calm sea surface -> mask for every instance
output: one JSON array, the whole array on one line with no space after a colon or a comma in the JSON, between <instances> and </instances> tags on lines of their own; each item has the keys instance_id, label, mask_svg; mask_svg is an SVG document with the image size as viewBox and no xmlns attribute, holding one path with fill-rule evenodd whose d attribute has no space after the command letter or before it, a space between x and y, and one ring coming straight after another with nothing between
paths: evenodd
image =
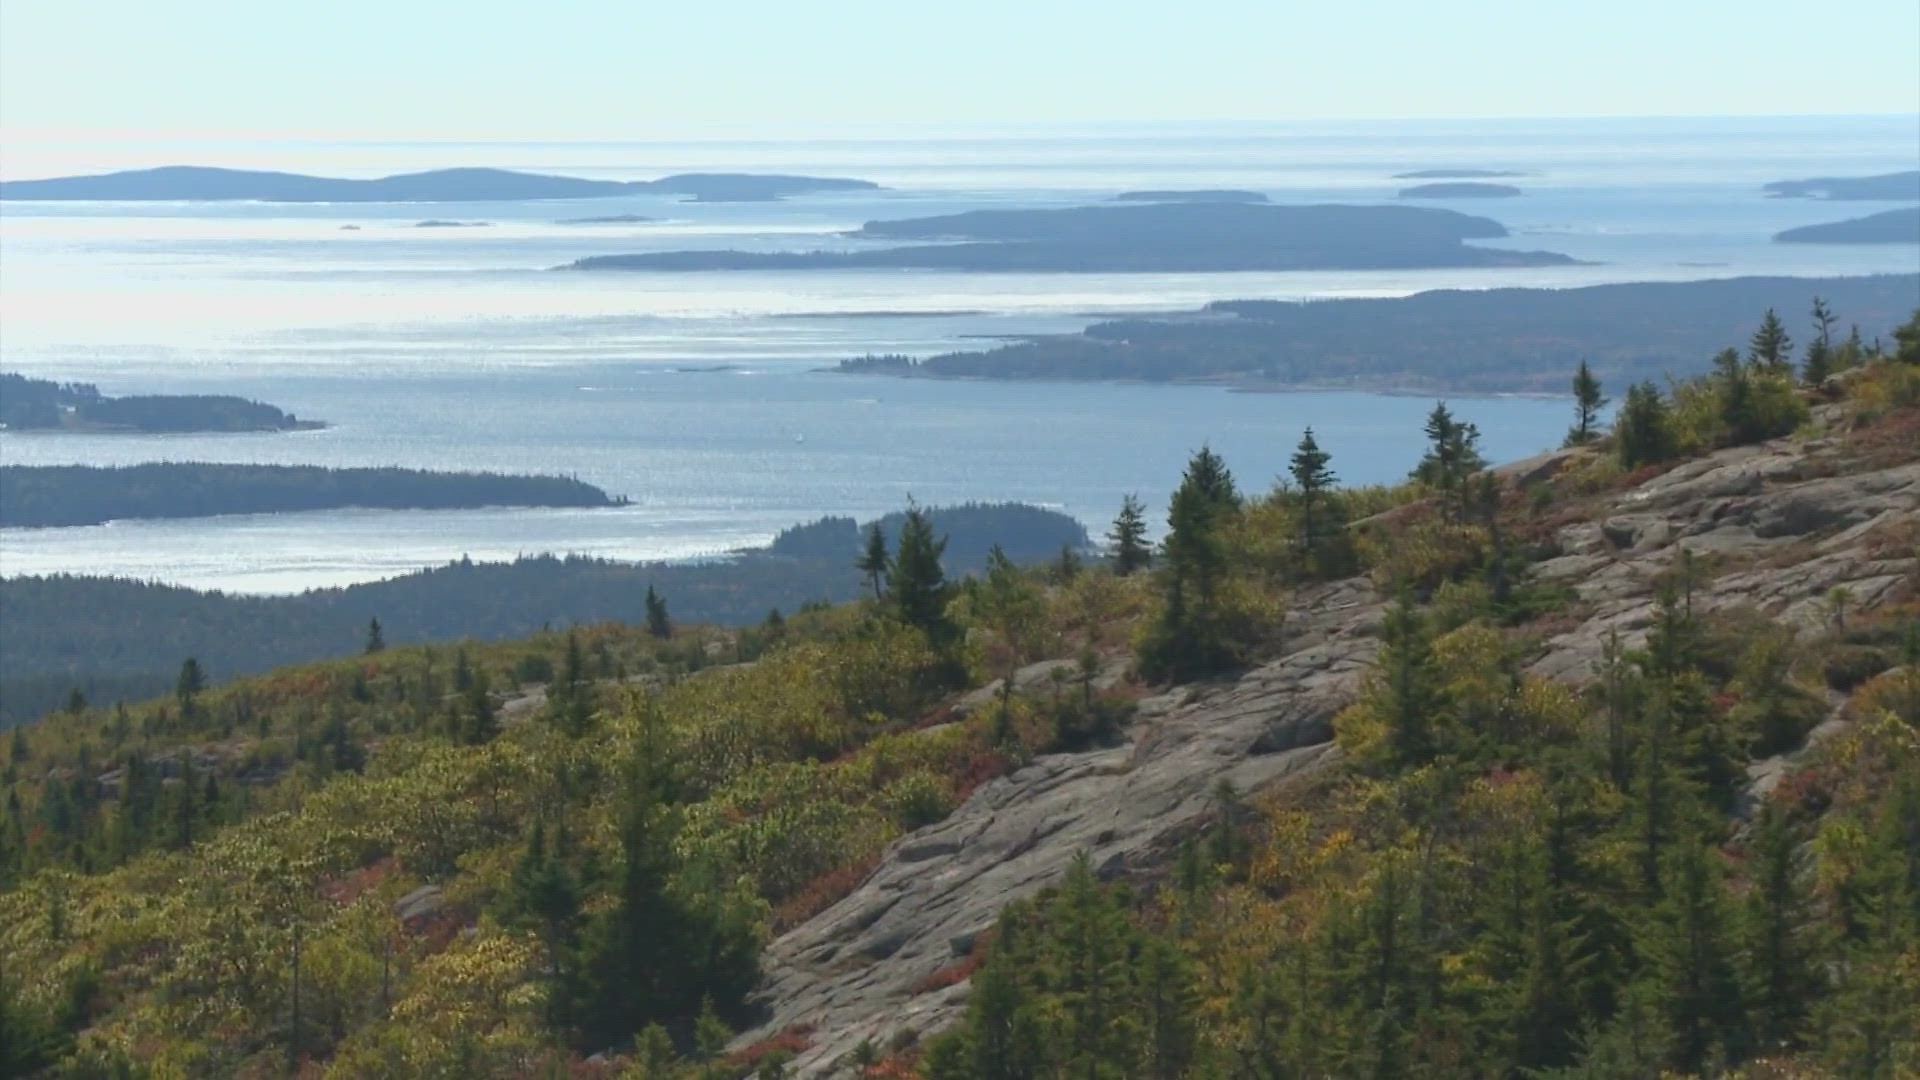
<instances>
[{"instance_id":1,"label":"calm sea surface","mask_svg":"<svg viewBox=\"0 0 1920 1080\"><path fill-rule=\"evenodd\" d=\"M1394 480L1414 462L1427 399L1367 394L1242 395L1200 388L918 382L819 373L839 357L870 351L934 353L1019 334L1075 330L1100 314L1191 307L1216 299L1401 294L1428 288L1915 271L1914 248L1772 245L1772 232L1885 207L1761 198L1767 180L1913 169L1920 120L1878 119L1327 125L776 141L560 144L323 144L9 148L7 178L184 162L355 176L473 164L621 179L710 170L794 172L872 178L888 190L759 204L683 204L656 197L499 204L5 204L0 207L0 370L98 383L105 393L220 392L254 396L335 426L315 433L121 438L0 432L0 461L41 464L190 460L533 470L575 474L635 502L609 511L334 512L0 531L0 573L110 573L246 591L275 592L382 577L455 558L571 550L627 558L695 556L766 540L782 526L828 513L874 516L904 503L1011 498L1059 507L1097 526L1129 491L1161 499L1192 450L1209 441L1254 489L1269 484L1310 422L1348 483ZM1400 170L1441 167L1516 168L1523 198L1443 204L1508 224L1509 246L1565 252L1595 265L1542 269L1143 275L874 273L556 274L550 268L586 255L696 247L815 249L866 220L1015 205L1078 205L1133 188L1228 186L1264 190L1276 202L1389 202ZM1564 401L1481 399L1453 403L1482 428L1490 457L1520 456L1556 444L1567 419ZM567 218L643 213L657 222L604 226L560 224ZM425 218L490 222L483 228L420 229Z\"/></svg>"}]
</instances>

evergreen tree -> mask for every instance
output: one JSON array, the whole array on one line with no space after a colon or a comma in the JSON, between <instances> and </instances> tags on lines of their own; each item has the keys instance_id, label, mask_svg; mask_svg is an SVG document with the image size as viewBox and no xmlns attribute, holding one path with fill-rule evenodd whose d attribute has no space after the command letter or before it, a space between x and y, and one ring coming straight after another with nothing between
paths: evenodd
<instances>
[{"instance_id":1,"label":"evergreen tree","mask_svg":"<svg viewBox=\"0 0 1920 1080\"><path fill-rule=\"evenodd\" d=\"M561 672L549 685L546 719L569 736L577 738L586 732L592 717L592 697L591 682L586 670L585 657L576 631L568 631Z\"/></svg>"},{"instance_id":2,"label":"evergreen tree","mask_svg":"<svg viewBox=\"0 0 1920 1080\"><path fill-rule=\"evenodd\" d=\"M1429 448L1412 473L1412 478L1426 485L1440 495L1443 508L1452 516L1464 515L1467 507L1467 480L1487 466L1478 449L1479 433L1475 424L1456 420L1444 402L1437 402L1425 425Z\"/></svg>"},{"instance_id":3,"label":"evergreen tree","mask_svg":"<svg viewBox=\"0 0 1920 1080\"><path fill-rule=\"evenodd\" d=\"M65 707L65 711L70 715L78 715L85 712L87 707L86 697L78 686L70 689Z\"/></svg>"},{"instance_id":4,"label":"evergreen tree","mask_svg":"<svg viewBox=\"0 0 1920 1080\"><path fill-rule=\"evenodd\" d=\"M1151 565L1152 553L1146 541L1146 525L1143 506L1135 495L1127 495L1108 535L1115 573L1125 576Z\"/></svg>"},{"instance_id":5,"label":"evergreen tree","mask_svg":"<svg viewBox=\"0 0 1920 1080\"><path fill-rule=\"evenodd\" d=\"M1810 900L1800 867L1797 846L1783 811L1771 801L1764 804L1754 827L1751 856L1753 882L1744 901L1743 928L1749 965L1749 983L1755 990L1754 1017L1761 1044L1770 1047L1792 1044L1812 1002L1821 994L1821 981L1814 967L1809 935L1811 930Z\"/></svg>"},{"instance_id":6,"label":"evergreen tree","mask_svg":"<svg viewBox=\"0 0 1920 1080\"><path fill-rule=\"evenodd\" d=\"M1894 356L1897 361L1909 364L1920 364L1920 309L1916 309L1912 316L1904 323L1893 331L1896 346ZM1855 337L1859 336L1855 328Z\"/></svg>"},{"instance_id":7,"label":"evergreen tree","mask_svg":"<svg viewBox=\"0 0 1920 1080\"><path fill-rule=\"evenodd\" d=\"M947 543L945 538L936 538L931 521L922 508L910 504L902 525L888 581L887 592L899 620L925 632L937 648L943 648L952 642L955 631L945 611L954 589L947 580L941 563Z\"/></svg>"},{"instance_id":8,"label":"evergreen tree","mask_svg":"<svg viewBox=\"0 0 1920 1080\"><path fill-rule=\"evenodd\" d=\"M369 622L364 650L365 654L375 654L381 652L385 649L385 644L382 626L376 616Z\"/></svg>"},{"instance_id":9,"label":"evergreen tree","mask_svg":"<svg viewBox=\"0 0 1920 1080\"><path fill-rule=\"evenodd\" d=\"M645 598L644 605L647 631L654 637L663 640L672 637L672 626L664 599L659 596L654 588L650 583Z\"/></svg>"},{"instance_id":10,"label":"evergreen tree","mask_svg":"<svg viewBox=\"0 0 1920 1080\"><path fill-rule=\"evenodd\" d=\"M1403 768L1417 767L1430 759L1437 747L1445 704L1426 620L1405 591L1388 610L1382 624L1378 674L1373 690L1374 705L1387 728L1387 749L1394 763Z\"/></svg>"},{"instance_id":11,"label":"evergreen tree","mask_svg":"<svg viewBox=\"0 0 1920 1080\"><path fill-rule=\"evenodd\" d=\"M1623 467L1630 470L1668 460L1676 451L1676 440L1666 403L1657 387L1652 382L1643 382L1630 387L1615 421L1615 448Z\"/></svg>"},{"instance_id":12,"label":"evergreen tree","mask_svg":"<svg viewBox=\"0 0 1920 1080\"><path fill-rule=\"evenodd\" d=\"M1148 632L1138 652L1141 674L1152 680L1182 681L1228 670L1237 662L1237 653L1224 628L1219 593L1229 562L1223 536L1224 518L1239 507L1231 475L1217 456L1204 447L1191 461L1182 482L1172 497L1168 520L1169 530L1163 545L1163 602L1160 616Z\"/></svg>"},{"instance_id":13,"label":"evergreen tree","mask_svg":"<svg viewBox=\"0 0 1920 1080\"><path fill-rule=\"evenodd\" d=\"M479 745L491 740L499 731L496 712L485 672L476 672L470 679L455 713L455 733L457 740L467 745Z\"/></svg>"},{"instance_id":14,"label":"evergreen tree","mask_svg":"<svg viewBox=\"0 0 1920 1080\"><path fill-rule=\"evenodd\" d=\"M1832 328L1838 320L1820 297L1815 296L1812 303L1812 320L1815 330L1814 337L1807 343L1802 368L1802 382L1811 387L1819 387L1834 370L1833 358Z\"/></svg>"},{"instance_id":15,"label":"evergreen tree","mask_svg":"<svg viewBox=\"0 0 1920 1080\"><path fill-rule=\"evenodd\" d=\"M204 672L196 658L190 657L183 662L176 680L175 691L180 704L183 717L189 717L193 712L197 695L205 690L207 682Z\"/></svg>"},{"instance_id":16,"label":"evergreen tree","mask_svg":"<svg viewBox=\"0 0 1920 1080\"><path fill-rule=\"evenodd\" d=\"M865 549L855 565L858 570L865 574L876 601L883 599L883 584L892 564L884 532L878 521L870 524L865 537Z\"/></svg>"},{"instance_id":17,"label":"evergreen tree","mask_svg":"<svg viewBox=\"0 0 1920 1080\"><path fill-rule=\"evenodd\" d=\"M1770 307L1765 313L1761 323L1750 340L1748 356L1750 362L1771 372L1785 372L1790 370L1791 341L1782 322Z\"/></svg>"},{"instance_id":18,"label":"evergreen tree","mask_svg":"<svg viewBox=\"0 0 1920 1080\"><path fill-rule=\"evenodd\" d=\"M579 989L576 967L577 935L581 916L582 886L566 860L569 854L565 829L556 828L553 842L549 845L544 823L536 819L525 848L499 905L502 919L508 926L526 926L537 932L546 955L545 975L549 986L546 1007L548 1027L562 1033L571 1022Z\"/></svg>"},{"instance_id":19,"label":"evergreen tree","mask_svg":"<svg viewBox=\"0 0 1920 1080\"><path fill-rule=\"evenodd\" d=\"M1316 542L1324 527L1324 523L1316 520L1315 511L1327 498L1338 478L1330 467L1330 455L1319 447L1309 426L1305 431L1291 459L1289 471L1294 483L1301 512L1300 536L1309 567L1315 566Z\"/></svg>"},{"instance_id":20,"label":"evergreen tree","mask_svg":"<svg viewBox=\"0 0 1920 1080\"><path fill-rule=\"evenodd\" d=\"M1668 887L1636 945L1674 1037L1673 1066L1685 1074L1702 1074L1713 1060L1740 1060L1751 1044L1747 1000L1738 968L1734 920L1712 849L1699 839L1678 842L1666 872Z\"/></svg>"},{"instance_id":21,"label":"evergreen tree","mask_svg":"<svg viewBox=\"0 0 1920 1080\"><path fill-rule=\"evenodd\" d=\"M1586 361L1582 360L1572 380L1572 386L1576 409L1576 422L1566 435L1563 445L1570 447L1586 445L1599 437L1597 426L1599 413L1607 404L1599 380L1595 377Z\"/></svg>"}]
</instances>

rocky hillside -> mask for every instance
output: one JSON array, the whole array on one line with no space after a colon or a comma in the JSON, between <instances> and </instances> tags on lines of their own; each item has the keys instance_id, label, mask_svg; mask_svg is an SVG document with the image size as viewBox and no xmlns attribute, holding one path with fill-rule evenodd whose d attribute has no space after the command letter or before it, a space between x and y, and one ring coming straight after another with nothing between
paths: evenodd
<instances>
[{"instance_id":1,"label":"rocky hillside","mask_svg":"<svg viewBox=\"0 0 1920 1080\"><path fill-rule=\"evenodd\" d=\"M1217 813L1213 791L1225 779L1245 793L1298 783L1339 758L1331 722L1356 696L1373 661L1385 598L1369 578L1357 577L1301 591L1289 599L1284 649L1235 680L1172 689L1143 700L1121 746L1044 757L979 789L947 819L898 839L857 889L827 910L780 936L767 952L766 1019L739 1039L744 1046L785 1031L807 1031L806 1047L792 1063L800 1076L827 1076L864 1041L879 1045L946 1028L964 1011L970 987L961 974L975 942L1009 903L1060 881L1082 851L1104 877L1138 874L1166 864L1179 841ZM1907 429L1849 433L1843 407L1829 404L1815 416L1827 431L1712 452L1620 490L1561 502L1533 572L1541 581L1567 584L1578 596L1564 627L1542 641L1528 670L1576 685L1592 679L1610 634L1636 648L1654 619L1656 585L1684 559L1700 567L1690 602L1702 610L1748 610L1808 633L1916 594L1920 578L1920 443L1897 444ZM1577 472L1596 452L1570 449L1495 470L1509 488L1531 490ZM1784 758L1752 766L1762 790L1778 778ZM1837 719L1817 734L1829 738L1849 721Z\"/></svg>"}]
</instances>

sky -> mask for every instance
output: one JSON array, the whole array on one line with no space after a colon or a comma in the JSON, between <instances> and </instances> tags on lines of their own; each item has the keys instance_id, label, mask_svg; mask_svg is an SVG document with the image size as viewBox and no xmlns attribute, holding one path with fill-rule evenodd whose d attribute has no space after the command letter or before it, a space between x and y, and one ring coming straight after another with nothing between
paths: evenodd
<instances>
[{"instance_id":1,"label":"sky","mask_svg":"<svg viewBox=\"0 0 1920 1080\"><path fill-rule=\"evenodd\" d=\"M1773 0L1171 0L1160 2L1033 0L561 0L513 5L471 0L7 0L0 4L0 160L7 140L167 137L522 139L780 136L938 127L1482 117L1920 113L1920 4L1910 0L1827 0L1817 6Z\"/></svg>"}]
</instances>

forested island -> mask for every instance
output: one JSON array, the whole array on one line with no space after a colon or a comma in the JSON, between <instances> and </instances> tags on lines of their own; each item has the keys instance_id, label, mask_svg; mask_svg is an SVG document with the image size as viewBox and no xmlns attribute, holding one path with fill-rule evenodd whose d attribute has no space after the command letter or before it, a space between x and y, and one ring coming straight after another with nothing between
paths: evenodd
<instances>
[{"instance_id":1,"label":"forested island","mask_svg":"<svg viewBox=\"0 0 1920 1080\"><path fill-rule=\"evenodd\" d=\"M1438 290L1401 298L1220 302L1187 316L1136 318L1098 323L1077 334L1040 337L980 352L957 352L920 359L900 355L856 357L841 364L842 371L945 378L1081 379L1211 383L1251 389L1414 389L1488 393L1561 391L1566 370L1584 360L1605 378L1634 380L1689 373L1703 366L1716 343L1739 331L1755 311L1804 312L1815 294L1868 341L1893 329L1920 301L1920 274L1844 278L1744 278L1682 283L1642 283L1563 289Z\"/></svg>"},{"instance_id":2,"label":"forested island","mask_svg":"<svg viewBox=\"0 0 1920 1080\"><path fill-rule=\"evenodd\" d=\"M0 465L0 527L45 527L95 525L114 520L267 513L346 508L405 509L449 509L494 506L595 507L618 504L599 488L567 477L419 471L410 469L192 463L166 462L121 467Z\"/></svg>"},{"instance_id":3,"label":"forested island","mask_svg":"<svg viewBox=\"0 0 1920 1080\"><path fill-rule=\"evenodd\" d=\"M1522 195L1520 188L1509 185L1471 182L1451 182L1423 184L1403 189L1398 194L1398 198L1406 199L1510 198Z\"/></svg>"},{"instance_id":4,"label":"forested island","mask_svg":"<svg viewBox=\"0 0 1920 1080\"><path fill-rule=\"evenodd\" d=\"M1776 234L1773 239L1777 242L1815 244L1920 244L1920 207L1890 210L1858 218L1794 228Z\"/></svg>"},{"instance_id":5,"label":"forested island","mask_svg":"<svg viewBox=\"0 0 1920 1080\"><path fill-rule=\"evenodd\" d=\"M302 420L271 405L231 395L143 395L115 397L104 396L95 385L28 378L16 373L0 373L0 429L15 431L57 431L169 433L289 431L324 428L324 423Z\"/></svg>"},{"instance_id":6,"label":"forested island","mask_svg":"<svg viewBox=\"0 0 1920 1080\"><path fill-rule=\"evenodd\" d=\"M1384 206L1283 206L1209 202L976 211L933 217L869 222L846 236L855 241L923 242L879 249L805 252L685 251L585 257L562 270L646 270L837 269L882 267L995 272L1179 272L1567 265L1575 261L1562 254L1472 246L1466 241L1505 238L1508 230L1494 220L1439 209Z\"/></svg>"},{"instance_id":7,"label":"forested island","mask_svg":"<svg viewBox=\"0 0 1920 1080\"><path fill-rule=\"evenodd\" d=\"M633 214L620 214L616 215L594 216L566 219L554 223L562 225L596 225L649 223L659 219L643 215Z\"/></svg>"},{"instance_id":8,"label":"forested island","mask_svg":"<svg viewBox=\"0 0 1920 1080\"><path fill-rule=\"evenodd\" d=\"M1789 198L1808 198L1840 201L1859 200L1920 201L1920 170L1861 177L1829 177L1775 182L1765 185L1764 190L1770 197Z\"/></svg>"},{"instance_id":9,"label":"forested island","mask_svg":"<svg viewBox=\"0 0 1920 1080\"><path fill-rule=\"evenodd\" d=\"M870 527L896 542L906 515L896 512L860 527L851 517L830 517L786 530L767 547L744 550L727 559L693 564L643 564L547 555L503 563L454 562L446 566L376 582L281 597L240 596L124 579L60 575L0 579L0 721L22 719L57 705L76 684L96 701L108 694L152 692L189 653L219 678L357 650L369 619L378 616L390 642L497 640L534 634L544 627L609 620L644 623L649 587L669 603L674 618L734 625L758 623L775 607L790 614L811 603L848 601L871 589L871 581L857 566ZM971 504L924 511L938 533L948 539L941 561L951 574L980 570L996 545L1016 562L1040 562L1088 547L1087 530L1068 515L1019 504Z\"/></svg>"},{"instance_id":10,"label":"forested island","mask_svg":"<svg viewBox=\"0 0 1920 1080\"><path fill-rule=\"evenodd\" d=\"M526 173L492 168L450 168L368 179L319 177L291 173L188 166L169 166L96 175L0 182L0 200L223 201L242 200L291 203L507 201L598 198L659 192L705 202L768 201L806 193L874 189L879 185L864 180L768 174L697 173L677 174L650 181L612 181Z\"/></svg>"},{"instance_id":11,"label":"forested island","mask_svg":"<svg viewBox=\"0 0 1920 1080\"><path fill-rule=\"evenodd\" d=\"M1193 189L1189 190L1141 190L1124 192L1114 197L1114 201L1125 202L1168 203L1267 203L1268 197L1260 192L1235 189Z\"/></svg>"}]
</instances>

